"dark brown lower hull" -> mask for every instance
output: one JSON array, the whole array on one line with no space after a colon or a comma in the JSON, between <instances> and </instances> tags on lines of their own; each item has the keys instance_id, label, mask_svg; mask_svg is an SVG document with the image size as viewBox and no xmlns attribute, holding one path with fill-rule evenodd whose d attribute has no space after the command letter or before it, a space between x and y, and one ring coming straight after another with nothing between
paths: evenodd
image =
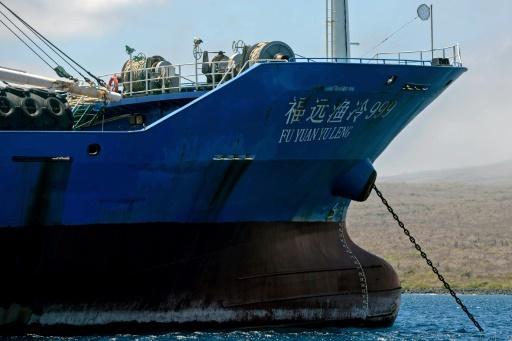
<instances>
[{"instance_id":1,"label":"dark brown lower hull","mask_svg":"<svg viewBox=\"0 0 512 341\"><path fill-rule=\"evenodd\" d=\"M386 262L361 249L349 239L344 225L326 223L238 223L234 224L162 224L6 229L0 230L0 262L2 269L0 296L0 332L7 333L13 330L36 332L111 332L150 330L224 328L241 328L320 325L331 326L378 326L392 324L398 311L400 299L400 287L397 275Z\"/></svg>"}]
</instances>

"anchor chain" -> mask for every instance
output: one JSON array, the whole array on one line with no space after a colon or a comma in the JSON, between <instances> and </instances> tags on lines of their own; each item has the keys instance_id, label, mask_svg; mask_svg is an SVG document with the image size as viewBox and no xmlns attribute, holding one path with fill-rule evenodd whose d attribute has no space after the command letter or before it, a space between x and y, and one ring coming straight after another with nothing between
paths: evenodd
<instances>
[{"instance_id":1,"label":"anchor chain","mask_svg":"<svg viewBox=\"0 0 512 341\"><path fill-rule=\"evenodd\" d=\"M415 248L420 254L427 264L449 292L456 302L466 314L480 332L484 331L482 327L457 295L450 285L440 273L438 269L434 266L432 261L423 250L416 240L411 234L394 210L390 205L376 185L373 185L373 189L381 200L384 205L393 217Z\"/></svg>"},{"instance_id":2,"label":"anchor chain","mask_svg":"<svg viewBox=\"0 0 512 341\"><path fill-rule=\"evenodd\" d=\"M339 238L343 248L348 255L351 259L353 263L358 269L358 275L360 284L362 301L362 307L364 318L365 319L369 316L369 307L368 286L365 272L363 267L359 260L352 250L348 244L345 236L344 227L343 223L340 223L338 228Z\"/></svg>"}]
</instances>

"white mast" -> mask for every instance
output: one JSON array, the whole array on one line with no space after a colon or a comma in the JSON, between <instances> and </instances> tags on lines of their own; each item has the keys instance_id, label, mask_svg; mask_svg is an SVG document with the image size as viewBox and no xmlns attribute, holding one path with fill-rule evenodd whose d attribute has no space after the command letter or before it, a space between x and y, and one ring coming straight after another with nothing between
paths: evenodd
<instances>
[{"instance_id":1,"label":"white mast","mask_svg":"<svg viewBox=\"0 0 512 341\"><path fill-rule=\"evenodd\" d=\"M348 4L348 0L327 0L327 28L326 32L327 50L327 57L334 58L350 58L350 36L349 25Z\"/></svg>"}]
</instances>

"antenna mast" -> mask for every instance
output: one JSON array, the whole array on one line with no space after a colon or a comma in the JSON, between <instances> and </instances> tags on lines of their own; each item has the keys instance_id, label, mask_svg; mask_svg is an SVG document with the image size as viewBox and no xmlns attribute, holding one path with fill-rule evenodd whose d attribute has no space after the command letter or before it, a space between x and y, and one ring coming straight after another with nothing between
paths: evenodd
<instances>
[{"instance_id":1,"label":"antenna mast","mask_svg":"<svg viewBox=\"0 0 512 341\"><path fill-rule=\"evenodd\" d=\"M348 4L348 0L326 0L326 52L327 58L350 58L350 38L349 25Z\"/></svg>"}]
</instances>

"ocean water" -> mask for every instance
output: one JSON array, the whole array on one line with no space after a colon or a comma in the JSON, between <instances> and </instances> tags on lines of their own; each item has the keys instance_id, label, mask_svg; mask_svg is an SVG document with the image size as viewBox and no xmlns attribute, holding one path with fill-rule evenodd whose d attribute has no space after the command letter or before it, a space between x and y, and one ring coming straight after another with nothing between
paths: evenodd
<instances>
[{"instance_id":1,"label":"ocean water","mask_svg":"<svg viewBox=\"0 0 512 341\"><path fill-rule=\"evenodd\" d=\"M217 332L200 332L174 333L146 336L122 335L97 337L55 338L33 336L37 340L131 341L196 340L203 341L226 340L262 340L269 341L300 340L376 340L380 341L391 340L501 340L512 341L512 295L461 295L461 298L486 331L482 333L478 332L474 326L449 295L409 294L403 294L400 313L395 324L391 328L371 329L350 328L336 329L305 329Z\"/></svg>"}]
</instances>

